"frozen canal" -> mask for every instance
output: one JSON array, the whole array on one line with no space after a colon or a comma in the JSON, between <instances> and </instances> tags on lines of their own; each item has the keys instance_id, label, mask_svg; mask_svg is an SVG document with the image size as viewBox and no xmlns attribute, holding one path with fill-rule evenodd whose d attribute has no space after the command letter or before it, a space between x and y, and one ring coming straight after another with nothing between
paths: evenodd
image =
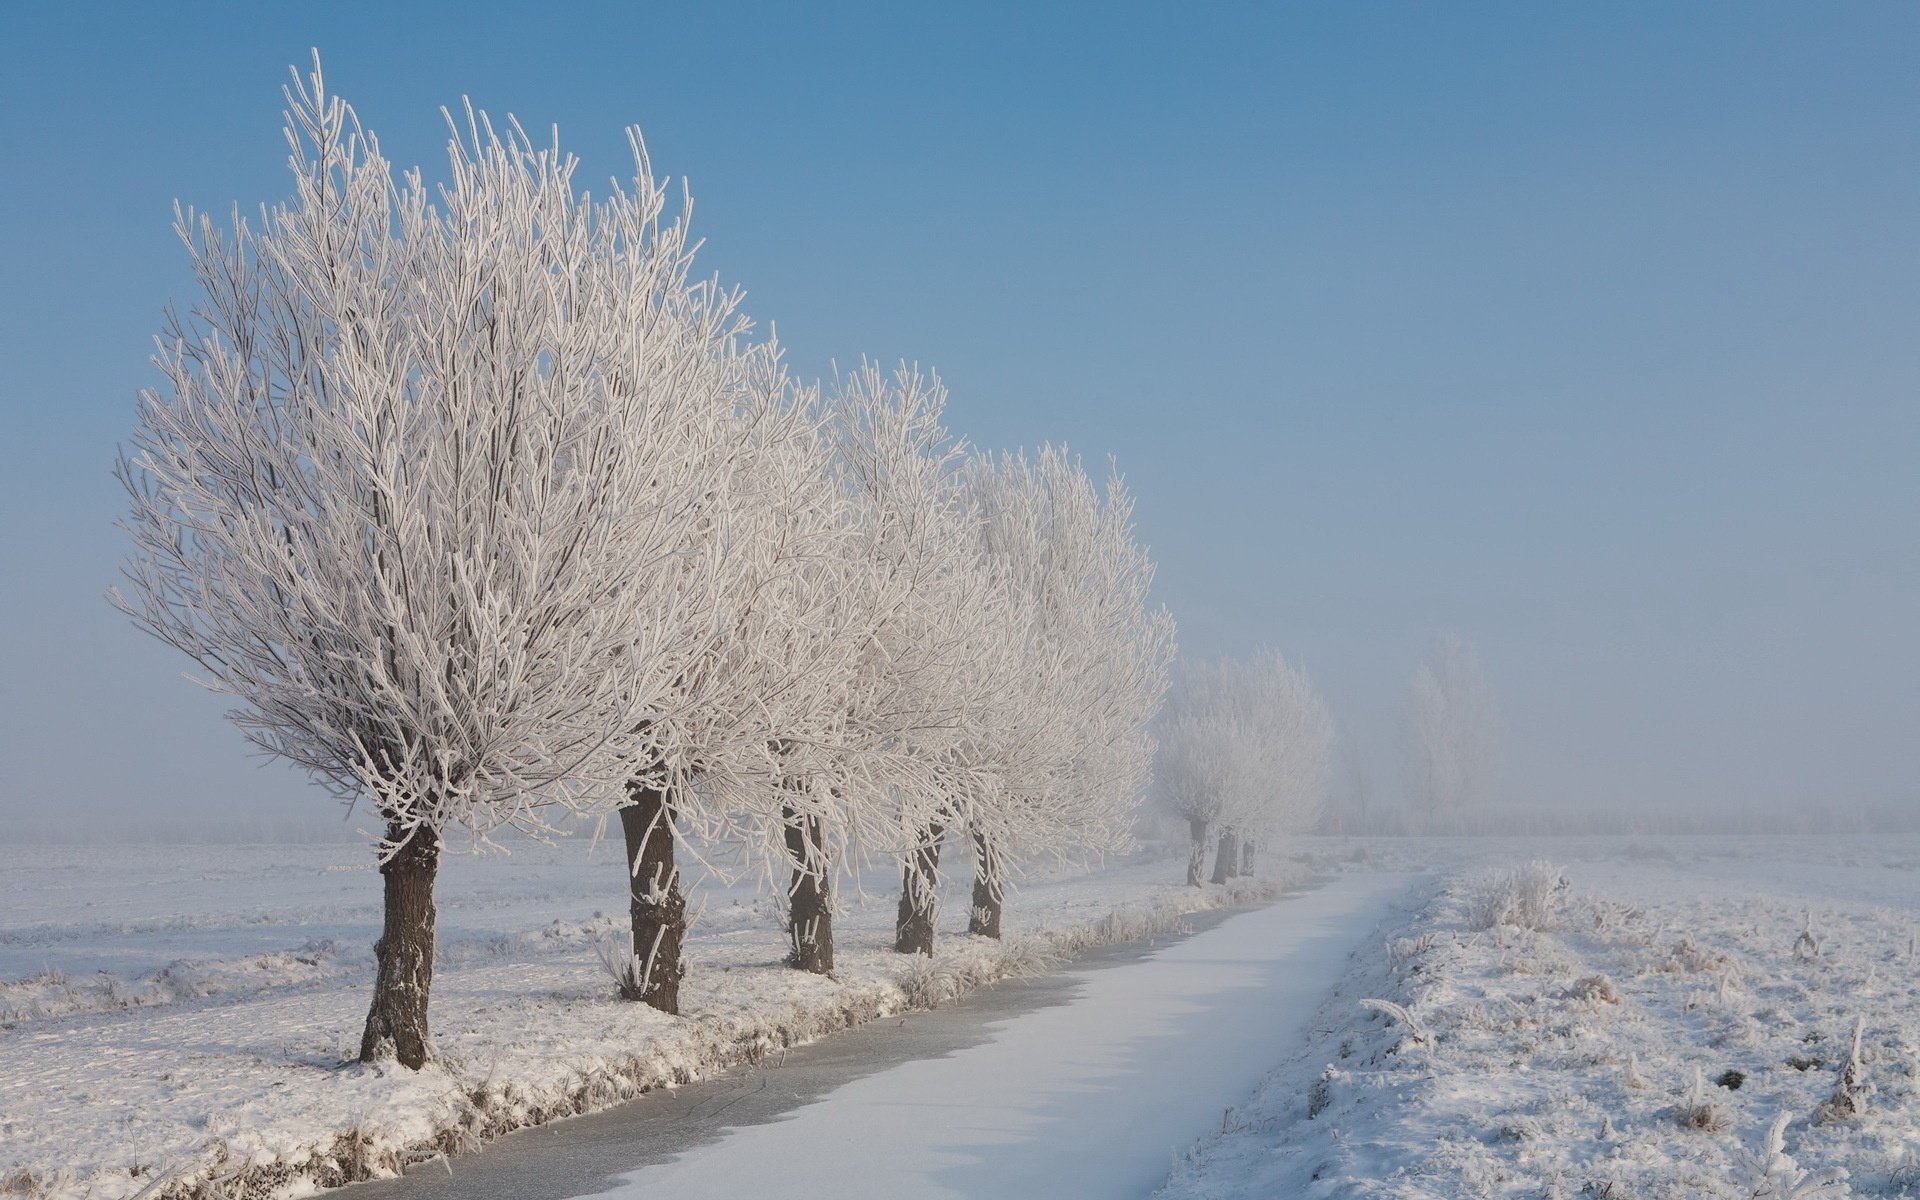
<instances>
[{"instance_id":1,"label":"frozen canal","mask_svg":"<svg viewBox=\"0 0 1920 1200\"><path fill-rule=\"evenodd\" d=\"M1113 948L1043 979L1000 985L931 1013L879 1022L730 1077L645 1097L610 1111L510 1136L481 1154L351 1190L361 1200L443 1197L555 1200L584 1196L721 1200L765 1194L789 1200L921 1197L1144 1197L1165 1180L1174 1154L1221 1124L1222 1110L1247 1096L1264 1073L1298 1045L1317 1004L1340 976L1346 959L1408 889L1407 875L1349 875L1262 909L1197 923L1202 931L1170 944Z\"/></svg>"}]
</instances>

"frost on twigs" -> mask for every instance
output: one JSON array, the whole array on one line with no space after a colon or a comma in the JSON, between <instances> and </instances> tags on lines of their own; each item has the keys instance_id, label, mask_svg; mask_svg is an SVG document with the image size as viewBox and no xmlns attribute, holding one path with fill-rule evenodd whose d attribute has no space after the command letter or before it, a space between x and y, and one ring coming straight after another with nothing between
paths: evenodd
<instances>
[{"instance_id":1,"label":"frost on twigs","mask_svg":"<svg viewBox=\"0 0 1920 1200\"><path fill-rule=\"evenodd\" d=\"M1511 927L1539 932L1550 929L1559 894L1566 885L1560 869L1545 861L1534 861L1513 867L1490 870L1472 879L1467 892L1467 922L1471 928L1484 929Z\"/></svg>"},{"instance_id":2,"label":"frost on twigs","mask_svg":"<svg viewBox=\"0 0 1920 1200\"><path fill-rule=\"evenodd\" d=\"M1818 936L1814 933L1811 922L1811 912L1809 908L1806 913L1804 925L1794 944L1793 951L1796 959L1802 961L1811 961L1818 958L1820 953L1820 942Z\"/></svg>"},{"instance_id":3,"label":"frost on twigs","mask_svg":"<svg viewBox=\"0 0 1920 1200\"><path fill-rule=\"evenodd\" d=\"M1774 1118L1760 1151L1748 1157L1744 1175L1739 1184L1748 1200L1838 1200L1852 1195L1846 1170L1837 1168L1817 1175L1798 1168L1793 1158L1786 1153L1784 1134L1791 1120L1791 1113L1782 1112Z\"/></svg>"},{"instance_id":4,"label":"frost on twigs","mask_svg":"<svg viewBox=\"0 0 1920 1200\"><path fill-rule=\"evenodd\" d=\"M1682 1128L1701 1132L1718 1134L1729 1131L1733 1125L1732 1115L1709 1095L1703 1072L1696 1066L1686 1097L1674 1109L1675 1118Z\"/></svg>"},{"instance_id":5,"label":"frost on twigs","mask_svg":"<svg viewBox=\"0 0 1920 1200\"><path fill-rule=\"evenodd\" d=\"M1396 1051L1406 1045L1430 1050L1435 1043L1432 1033L1407 1009L1393 1002L1380 999L1365 998L1358 1001L1361 1007L1384 1014L1403 1027L1407 1032L1406 1037L1395 1047Z\"/></svg>"},{"instance_id":6,"label":"frost on twigs","mask_svg":"<svg viewBox=\"0 0 1920 1200\"><path fill-rule=\"evenodd\" d=\"M1823 1123L1847 1120L1865 1113L1870 1086L1867 1080L1862 1045L1864 1030L1864 1019L1856 1018L1851 1037L1849 1052L1837 1078L1833 1092L1817 1113L1817 1119Z\"/></svg>"}]
</instances>

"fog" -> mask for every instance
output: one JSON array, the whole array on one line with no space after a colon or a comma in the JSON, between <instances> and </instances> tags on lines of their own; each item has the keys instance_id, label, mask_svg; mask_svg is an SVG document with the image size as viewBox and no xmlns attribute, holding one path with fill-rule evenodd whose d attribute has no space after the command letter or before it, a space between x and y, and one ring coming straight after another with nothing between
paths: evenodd
<instances>
[{"instance_id":1,"label":"fog","mask_svg":"<svg viewBox=\"0 0 1920 1200\"><path fill-rule=\"evenodd\" d=\"M139 634L103 600L124 550L112 464L165 302L191 297L167 207L176 197L221 212L286 195L277 87L311 44L398 163L439 163L437 108L464 93L539 130L558 120L592 180L622 169L618 126L641 122L661 171L691 176L707 268L740 285L807 375L868 354L936 365L954 388L950 424L988 448L1058 440L1126 472L1185 655L1239 654L1268 643L1311 671L1350 742L1336 797L1400 806L1407 681L1436 636L1453 631L1479 650L1509 729L1500 811L1758 827L1920 825L1919 473L1920 108L1909 61L1920 9L1862 4L1841 10L1736 7L1327 11L1215 14L1202 24L1147 11L1100 30L1012 9L901 16L896 24L769 13L743 34L728 14L691 14L662 29L609 16L605 37L560 50L499 22L459 30L411 17L374 40L352 14L253 12L214 49L159 11L121 14L109 29L53 12L9 16L0 69L13 169L0 173L0 516L0 838L182 839L349 836L365 825L291 770L258 762L176 654Z\"/></svg>"}]
</instances>

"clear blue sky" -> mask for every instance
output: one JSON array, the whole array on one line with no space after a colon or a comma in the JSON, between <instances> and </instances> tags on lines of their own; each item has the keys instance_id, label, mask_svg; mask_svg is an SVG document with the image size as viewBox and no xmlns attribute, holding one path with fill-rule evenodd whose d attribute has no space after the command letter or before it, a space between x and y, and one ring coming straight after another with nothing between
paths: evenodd
<instances>
[{"instance_id":1,"label":"clear blue sky","mask_svg":"<svg viewBox=\"0 0 1920 1200\"><path fill-rule=\"evenodd\" d=\"M1920 404L1920 6L1897 4L925 6L920 5L10 5L0 17L0 581L0 818L292 812L321 800L285 771L255 769L213 699L179 681L182 662L137 634L100 599L122 553L110 466L164 301L188 295L184 256L167 228L174 198L220 211L285 195L278 87L312 45L396 161L439 165L439 106L461 98L560 131L594 181L624 170L620 128L642 124L661 171L691 177L708 266L743 287L807 373L863 353L935 364L954 388L953 424L988 446L1059 440L1126 469L1189 653L1276 643L1313 669L1391 791L1395 716L1411 665L1435 631L1455 628L1481 648L1516 730L1515 796L1550 803L1912 801L1919 789Z\"/></svg>"}]
</instances>

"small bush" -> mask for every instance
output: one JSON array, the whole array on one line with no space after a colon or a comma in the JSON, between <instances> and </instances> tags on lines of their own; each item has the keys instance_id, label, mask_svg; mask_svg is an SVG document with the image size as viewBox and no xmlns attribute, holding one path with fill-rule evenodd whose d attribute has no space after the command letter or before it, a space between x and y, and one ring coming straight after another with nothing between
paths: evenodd
<instances>
[{"instance_id":1,"label":"small bush","mask_svg":"<svg viewBox=\"0 0 1920 1200\"><path fill-rule=\"evenodd\" d=\"M1703 1074L1696 1068L1691 1085L1686 1096L1674 1109L1674 1117L1683 1129L1716 1134L1728 1132L1733 1126L1732 1114L1708 1096Z\"/></svg>"},{"instance_id":2,"label":"small bush","mask_svg":"<svg viewBox=\"0 0 1920 1200\"><path fill-rule=\"evenodd\" d=\"M1546 861L1532 861L1518 866L1486 872L1471 882L1467 896L1467 921L1472 928L1485 929L1507 926L1542 932L1551 927L1553 913L1559 893L1565 885L1561 870Z\"/></svg>"}]
</instances>

